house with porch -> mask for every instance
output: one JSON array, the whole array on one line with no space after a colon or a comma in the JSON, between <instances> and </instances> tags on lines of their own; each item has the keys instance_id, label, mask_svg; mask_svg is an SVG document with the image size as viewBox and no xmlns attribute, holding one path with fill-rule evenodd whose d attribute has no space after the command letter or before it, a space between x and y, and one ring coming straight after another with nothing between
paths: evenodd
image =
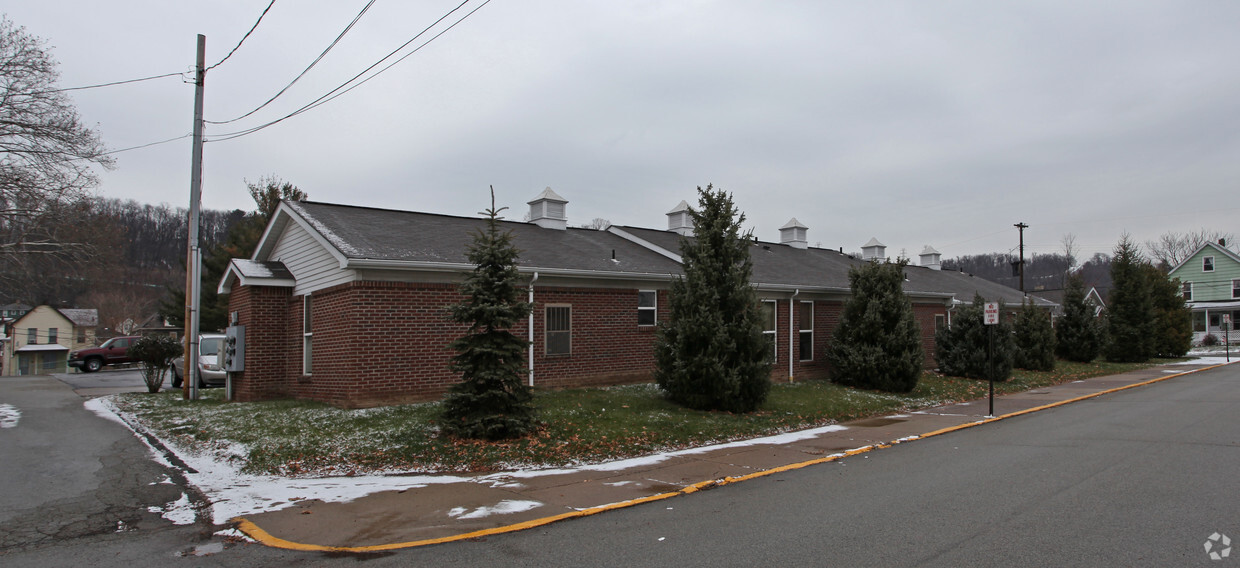
<instances>
[{"instance_id":1,"label":"house with porch","mask_svg":"<svg viewBox=\"0 0 1240 568\"><path fill-rule=\"evenodd\" d=\"M0 374L7 376L66 372L69 352L73 350L93 346L98 322L97 309L56 309L46 305L41 305L29 310L9 325L9 332L4 345L4 362Z\"/></svg>"},{"instance_id":2,"label":"house with porch","mask_svg":"<svg viewBox=\"0 0 1240 568\"><path fill-rule=\"evenodd\" d=\"M472 267L465 254L473 233L486 227L486 219L286 200L273 215L251 259L232 260L218 289L230 295L230 310L245 329L244 371L232 374L234 399L305 398L347 408L436 399L460 378L449 370L450 342L464 334L466 327L447 320L448 306L461 300L459 284ZM658 322L664 320L671 282L682 275L681 240L694 238L688 203L682 202L666 214L667 230L615 225L601 229L568 227L567 201L549 188L530 202L530 222L500 221L521 253L518 269L534 312L512 331L530 342L526 362L528 384L539 389L649 382L654 372L653 343ZM826 349L850 291L847 271L863 263L885 261L885 246L872 239L860 259L835 250L808 246L807 226L794 219L781 228L778 241L752 241L753 283L761 300L774 361L771 380L790 381L827 378ZM906 266L904 287L920 325L927 361L932 366L934 330L950 323L954 308L978 295L1018 308L1023 298L1020 292L964 273L939 270L938 253L930 248L919 266Z\"/></svg>"},{"instance_id":3,"label":"house with porch","mask_svg":"<svg viewBox=\"0 0 1240 568\"><path fill-rule=\"evenodd\" d=\"M1235 332L1240 328L1240 256L1226 248L1225 242L1205 242L1184 260L1169 271L1168 277L1179 281L1184 299L1192 311L1194 343L1199 345L1207 335L1212 335L1220 342L1230 335L1233 342L1240 339Z\"/></svg>"}]
</instances>

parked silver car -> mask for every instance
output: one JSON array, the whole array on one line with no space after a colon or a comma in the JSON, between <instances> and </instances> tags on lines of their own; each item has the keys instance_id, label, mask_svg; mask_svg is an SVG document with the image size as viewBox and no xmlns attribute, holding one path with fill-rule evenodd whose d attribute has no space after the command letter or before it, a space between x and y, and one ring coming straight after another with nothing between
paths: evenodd
<instances>
[{"instance_id":1,"label":"parked silver car","mask_svg":"<svg viewBox=\"0 0 1240 568\"><path fill-rule=\"evenodd\" d=\"M225 339L225 335L217 334L200 334L199 339L199 387L214 386L222 386L226 381L226 373L223 369L220 353ZM174 359L172 371L172 388L180 388L184 379L184 356Z\"/></svg>"}]
</instances>

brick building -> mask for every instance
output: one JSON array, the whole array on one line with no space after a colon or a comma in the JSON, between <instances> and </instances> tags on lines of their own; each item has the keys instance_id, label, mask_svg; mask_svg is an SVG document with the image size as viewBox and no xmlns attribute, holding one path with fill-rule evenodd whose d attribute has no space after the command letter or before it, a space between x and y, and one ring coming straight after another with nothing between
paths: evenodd
<instances>
[{"instance_id":1,"label":"brick building","mask_svg":"<svg viewBox=\"0 0 1240 568\"><path fill-rule=\"evenodd\" d=\"M367 208L312 202L283 202L273 217L251 259L233 259L220 286L246 330L245 371L233 375L233 394L238 401L288 397L319 400L343 407L363 407L439 398L459 378L448 369L451 341L464 333L464 327L447 320L447 306L459 301L458 286L464 274L472 269L465 256L473 233L485 227L485 219ZM534 313L513 331L529 340L529 385L549 388L643 382L652 380L654 327L664 316L670 282L681 274L680 239L692 237L692 222L684 201L668 214L668 230L613 226L601 230L567 227L566 201L548 188L531 202L531 222L500 222L521 252L519 270L525 278ZM883 246L874 239L863 248L864 260L831 250L807 246L806 227L794 219L782 228L779 243L755 241L750 252L754 262L753 282L763 303L775 355L772 381L826 378L825 350L849 292L848 269L870 259L885 259ZM912 301L930 363L936 326L947 325L953 305L971 301L975 293L1016 306L1022 301L1018 291L961 273L938 270L938 252L928 248L920 266L907 266L905 290Z\"/></svg>"}]
</instances>

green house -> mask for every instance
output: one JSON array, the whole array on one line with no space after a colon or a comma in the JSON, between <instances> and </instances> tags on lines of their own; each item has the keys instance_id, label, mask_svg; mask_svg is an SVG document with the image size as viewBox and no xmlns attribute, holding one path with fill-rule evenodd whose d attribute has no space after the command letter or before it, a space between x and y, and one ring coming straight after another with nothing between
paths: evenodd
<instances>
[{"instance_id":1,"label":"green house","mask_svg":"<svg viewBox=\"0 0 1240 568\"><path fill-rule=\"evenodd\" d=\"M1169 278L1178 279L1182 287L1184 297L1193 313L1194 342L1199 342L1208 334L1213 335L1220 341L1229 335L1232 341L1240 341L1240 334L1235 333L1240 327L1240 256L1226 248L1223 243L1206 242L1169 272Z\"/></svg>"}]
</instances>

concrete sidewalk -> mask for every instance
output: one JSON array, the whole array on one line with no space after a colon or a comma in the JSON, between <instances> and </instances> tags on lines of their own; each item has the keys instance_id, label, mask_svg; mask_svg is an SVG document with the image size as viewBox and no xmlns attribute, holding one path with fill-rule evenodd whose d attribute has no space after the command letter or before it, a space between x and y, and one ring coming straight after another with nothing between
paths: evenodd
<instances>
[{"instance_id":1,"label":"concrete sidewalk","mask_svg":"<svg viewBox=\"0 0 1240 568\"><path fill-rule=\"evenodd\" d=\"M268 546L304 550L347 550L361 552L402 548L508 532L693 492L698 490L835 460L839 458L981 424L1216 366L1211 362L1162 366L1116 375L1088 379L995 398L995 418L987 418L987 399L923 410L908 414L866 419L801 433L684 451L573 470L549 470L487 475L463 482L413 486L405 490L376 493L347 503L333 503L308 499L286 509L250 516L237 522L240 529Z\"/></svg>"}]
</instances>

